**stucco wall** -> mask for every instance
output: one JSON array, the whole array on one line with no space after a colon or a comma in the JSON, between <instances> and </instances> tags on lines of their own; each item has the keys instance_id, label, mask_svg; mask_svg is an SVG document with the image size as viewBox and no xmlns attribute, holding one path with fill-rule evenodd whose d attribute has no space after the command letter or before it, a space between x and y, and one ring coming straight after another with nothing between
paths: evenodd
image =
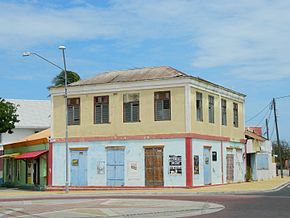
<instances>
[{"instance_id":1,"label":"stucco wall","mask_svg":"<svg viewBox=\"0 0 290 218\"><path fill-rule=\"evenodd\" d=\"M145 186L144 151L144 146L164 145L163 154L164 186L186 186L185 148L185 139L157 139L155 140L139 140L117 141L103 141L87 142L69 143L69 148L78 147L88 147L87 159L88 185L91 186L106 186L107 178L105 168L105 174L97 174L97 161L103 161L106 163L106 146L125 146L125 186ZM53 170L52 183L54 186L65 185L65 147L64 143L55 143L53 146ZM182 175L169 175L169 155L180 155L182 158ZM129 162L137 162L138 169L138 173L130 177L128 170ZM69 165L71 164L70 155L69 156Z\"/></svg>"},{"instance_id":2,"label":"stucco wall","mask_svg":"<svg viewBox=\"0 0 290 218\"><path fill-rule=\"evenodd\" d=\"M141 135L145 134L164 133L181 133L185 132L184 97L184 87L177 88L142 90L140 91L122 92L80 95L73 95L68 97L80 97L81 118L80 125L69 126L69 136L78 137L107 136ZM171 120L167 121L154 121L154 93L159 91L171 91ZM123 123L123 94L127 93L139 93L140 99L140 122L128 123ZM53 99L53 138L59 138L64 137L65 123L65 116L64 100L63 96L55 96ZM109 95L109 124L94 124L94 96Z\"/></svg>"},{"instance_id":3,"label":"stucco wall","mask_svg":"<svg viewBox=\"0 0 290 218\"><path fill-rule=\"evenodd\" d=\"M192 157L194 158L195 154L199 156L199 174L194 174L194 171L193 174L193 185L196 186L200 186L204 185L204 172L203 168L204 162L204 146L210 146L210 155L211 175L210 173L211 180L211 184L221 184L222 182L221 161L221 142L219 141L210 141L210 142L206 140L193 139L192 142ZM212 154L213 150L217 152L217 161L212 161Z\"/></svg>"},{"instance_id":4,"label":"stucco wall","mask_svg":"<svg viewBox=\"0 0 290 218\"><path fill-rule=\"evenodd\" d=\"M193 88L191 88L191 97L192 105L191 103L192 121L192 132L202 134L220 136L228 137L232 139L237 140L244 138L244 105L242 102L234 101L228 97L221 96L214 94L208 92ZM203 121L196 121L196 92L202 93L203 109ZM221 99L225 99L227 102L227 126L221 125ZM209 123L208 110L209 110L208 99L208 95L214 96L214 123ZM238 127L233 127L233 103L238 103Z\"/></svg>"}]
</instances>

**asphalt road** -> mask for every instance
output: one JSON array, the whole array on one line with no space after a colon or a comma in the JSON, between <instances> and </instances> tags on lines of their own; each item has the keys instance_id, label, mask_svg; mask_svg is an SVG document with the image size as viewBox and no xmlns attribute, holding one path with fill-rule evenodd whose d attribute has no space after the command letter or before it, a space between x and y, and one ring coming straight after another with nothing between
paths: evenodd
<instances>
[{"instance_id":1,"label":"asphalt road","mask_svg":"<svg viewBox=\"0 0 290 218\"><path fill-rule=\"evenodd\" d=\"M44 197L36 199L7 200L0 202L0 217L89 217L87 216L80 216L80 214L90 214L90 217L108 217L119 217L118 212L122 210L126 213L131 213L131 215L126 217L198 217L206 218L207 217L221 217L225 218L229 217L254 218L261 217L265 218L269 217L273 218L280 217L290 217L290 183L288 185L279 190L270 192L261 192L245 194L188 194L152 194L124 195L98 196L94 195L86 196L75 196L63 198L53 198L49 200ZM208 208L210 213L202 215L204 211L194 211L196 207ZM169 211L181 210L181 213L174 213Z\"/></svg>"}]
</instances>

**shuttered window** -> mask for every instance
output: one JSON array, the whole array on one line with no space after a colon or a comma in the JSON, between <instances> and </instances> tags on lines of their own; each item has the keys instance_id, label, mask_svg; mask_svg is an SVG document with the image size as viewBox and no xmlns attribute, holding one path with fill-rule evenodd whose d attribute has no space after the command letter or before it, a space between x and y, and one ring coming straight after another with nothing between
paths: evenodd
<instances>
[{"instance_id":1,"label":"shuttered window","mask_svg":"<svg viewBox=\"0 0 290 218\"><path fill-rule=\"evenodd\" d=\"M198 92L196 92L196 120L199 121L203 121L203 106L202 97L202 93Z\"/></svg>"},{"instance_id":2,"label":"shuttered window","mask_svg":"<svg viewBox=\"0 0 290 218\"><path fill-rule=\"evenodd\" d=\"M95 118L94 123L96 124L109 123L109 96L98 96L94 98L95 106Z\"/></svg>"},{"instance_id":3,"label":"shuttered window","mask_svg":"<svg viewBox=\"0 0 290 218\"><path fill-rule=\"evenodd\" d=\"M68 121L68 125L79 125L80 123L80 98L69 98L67 99Z\"/></svg>"},{"instance_id":4,"label":"shuttered window","mask_svg":"<svg viewBox=\"0 0 290 218\"><path fill-rule=\"evenodd\" d=\"M238 104L237 103L233 103L233 123L234 127L238 127Z\"/></svg>"},{"instance_id":5,"label":"shuttered window","mask_svg":"<svg viewBox=\"0 0 290 218\"><path fill-rule=\"evenodd\" d=\"M139 94L137 93L133 93L135 94L124 94L123 97L123 122L139 122Z\"/></svg>"},{"instance_id":6,"label":"shuttered window","mask_svg":"<svg viewBox=\"0 0 290 218\"><path fill-rule=\"evenodd\" d=\"M225 125L226 127L227 123L227 104L226 100L222 99L221 102L221 111L222 121L222 125Z\"/></svg>"},{"instance_id":7,"label":"shuttered window","mask_svg":"<svg viewBox=\"0 0 290 218\"><path fill-rule=\"evenodd\" d=\"M208 110L209 116L209 123L214 123L214 96L208 96L208 100L209 112Z\"/></svg>"},{"instance_id":8,"label":"shuttered window","mask_svg":"<svg viewBox=\"0 0 290 218\"><path fill-rule=\"evenodd\" d=\"M155 117L155 121L170 120L171 120L171 106L170 91L165 91L161 92L155 92L154 95L154 105Z\"/></svg>"}]
</instances>

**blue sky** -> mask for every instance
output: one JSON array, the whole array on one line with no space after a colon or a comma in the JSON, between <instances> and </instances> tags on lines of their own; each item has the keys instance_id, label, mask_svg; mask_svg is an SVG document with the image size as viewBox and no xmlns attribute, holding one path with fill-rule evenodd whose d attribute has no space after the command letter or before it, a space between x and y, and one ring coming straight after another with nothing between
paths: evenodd
<instances>
[{"instance_id":1,"label":"blue sky","mask_svg":"<svg viewBox=\"0 0 290 218\"><path fill-rule=\"evenodd\" d=\"M80 0L66 1L44 1L32 0L0 1L0 76L1 80L0 91L0 97L7 98L36 99L47 99L48 93L47 87L51 85L51 79L59 73L58 69L34 57L21 57L24 51L36 52L62 66L61 54L57 46L66 45L67 68L79 73L83 79L104 71L149 66L170 66L191 75L199 77L246 94L246 120L250 119L264 108L266 110L245 124L264 126L264 118L269 116L270 107L266 107L273 97L284 96L290 94L290 1L247 0L243 1L221 0L194 0L190 1L168 0L161 1L152 0L140 1L136 0L104 1L97 0L85 1ZM279 117L280 137L290 141L290 97L277 100ZM274 138L273 129L273 116L270 121L270 133Z\"/></svg>"}]
</instances>

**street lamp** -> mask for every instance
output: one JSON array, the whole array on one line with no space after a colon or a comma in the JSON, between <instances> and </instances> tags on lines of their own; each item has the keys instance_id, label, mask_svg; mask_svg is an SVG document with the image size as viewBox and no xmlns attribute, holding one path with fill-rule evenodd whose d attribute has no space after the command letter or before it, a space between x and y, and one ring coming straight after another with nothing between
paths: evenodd
<instances>
[{"instance_id":1,"label":"street lamp","mask_svg":"<svg viewBox=\"0 0 290 218\"><path fill-rule=\"evenodd\" d=\"M66 62L65 55L65 51L66 47L62 45L63 46L59 46L59 49L62 51L62 55L64 68L61 67L51 61L40 55L34 52L25 52L21 55L25 57L28 56L35 56L41 59L58 68L64 71L65 82L64 86L64 90L65 108L66 119L65 122L65 140L66 158L66 163L65 176L66 174L65 181L65 192L68 193L69 191L69 185L68 166L68 150L69 152L68 143L68 121L67 102L67 84L68 86L67 79Z\"/></svg>"}]
</instances>

